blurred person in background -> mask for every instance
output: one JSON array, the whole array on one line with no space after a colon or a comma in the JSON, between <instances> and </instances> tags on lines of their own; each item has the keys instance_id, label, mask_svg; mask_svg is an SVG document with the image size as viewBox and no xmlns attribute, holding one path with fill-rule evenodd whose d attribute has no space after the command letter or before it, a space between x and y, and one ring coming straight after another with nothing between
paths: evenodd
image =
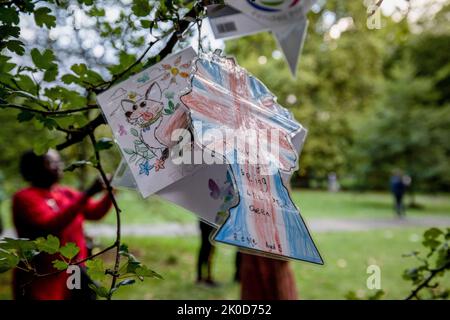
<instances>
[{"instance_id":1,"label":"blurred person in background","mask_svg":"<svg viewBox=\"0 0 450 320\"><path fill-rule=\"evenodd\" d=\"M199 251L198 259L197 264L197 283L204 283L213 286L217 285L212 276L212 262L214 255L215 248L210 241L210 237L211 233L216 229L208 224L200 220L199 225L201 233L201 245ZM206 276L204 273L206 267Z\"/></svg>"},{"instance_id":2,"label":"blurred person in background","mask_svg":"<svg viewBox=\"0 0 450 320\"><path fill-rule=\"evenodd\" d=\"M20 238L36 239L51 234L58 237L62 246L69 242L74 243L81 249L73 261L78 261L88 257L86 242L83 231L84 220L97 220L103 217L109 210L111 206L111 201L108 194L104 194L98 201L91 197L104 191L105 187L101 180L97 179L88 189L82 192L58 184L62 176L62 162L58 153L52 149L43 155L37 155L31 151L24 153L20 161L20 171L23 177L30 185L14 194L12 202L13 220L17 233ZM68 276L67 272L62 272L42 277L37 277L23 270L16 268L13 275L13 293L15 299L61 300L66 299L72 299L91 300L96 298L94 291L87 286L91 282L84 270L85 265L81 264L81 288L69 290L66 283ZM38 254L31 262L37 273L42 274L56 272L51 263L58 257L47 254Z\"/></svg>"},{"instance_id":3,"label":"blurred person in background","mask_svg":"<svg viewBox=\"0 0 450 320\"><path fill-rule=\"evenodd\" d=\"M411 182L410 176L404 176L401 170L397 169L393 171L393 173L390 179L390 189L394 197L394 208L396 213L399 218L403 218L405 215L405 208L403 202L404 195L407 187Z\"/></svg>"}]
</instances>

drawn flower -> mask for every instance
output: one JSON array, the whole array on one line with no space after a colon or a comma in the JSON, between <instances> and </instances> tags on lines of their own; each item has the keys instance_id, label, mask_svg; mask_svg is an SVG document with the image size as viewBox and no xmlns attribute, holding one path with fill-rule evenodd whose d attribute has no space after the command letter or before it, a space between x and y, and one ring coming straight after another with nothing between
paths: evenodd
<instances>
[{"instance_id":1,"label":"drawn flower","mask_svg":"<svg viewBox=\"0 0 450 320\"><path fill-rule=\"evenodd\" d=\"M176 80L178 76L182 78L188 78L190 73L185 71L189 71L189 68L191 64L190 62L185 63L180 65L181 61L181 56L180 56L175 59L175 60L173 65L169 64L163 64L162 66L165 71L166 69L166 71L162 79L164 81L170 78L170 83L177 83Z\"/></svg>"},{"instance_id":2,"label":"drawn flower","mask_svg":"<svg viewBox=\"0 0 450 320\"><path fill-rule=\"evenodd\" d=\"M148 176L150 172L153 168L154 166L149 164L148 160L140 164L139 165L139 170L140 168L139 174L144 174Z\"/></svg>"},{"instance_id":3,"label":"drawn flower","mask_svg":"<svg viewBox=\"0 0 450 320\"><path fill-rule=\"evenodd\" d=\"M160 170L161 169L165 169L164 164L164 160L160 159L157 159L154 166L155 166L155 170L156 172Z\"/></svg>"}]
</instances>

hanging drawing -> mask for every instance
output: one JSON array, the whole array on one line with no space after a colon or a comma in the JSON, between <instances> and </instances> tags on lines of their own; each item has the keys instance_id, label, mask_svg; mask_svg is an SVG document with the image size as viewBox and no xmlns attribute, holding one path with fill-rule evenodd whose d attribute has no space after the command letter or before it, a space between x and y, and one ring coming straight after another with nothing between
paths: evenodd
<instances>
[{"instance_id":1,"label":"hanging drawing","mask_svg":"<svg viewBox=\"0 0 450 320\"><path fill-rule=\"evenodd\" d=\"M271 31L276 39L280 48L283 53L292 75L295 76L297 68L298 58L301 52L306 35L308 26L308 21L306 15L316 0L278 0L274 1L240 0L225 0L225 5L212 5L208 6L208 17L213 32L216 39L227 39L239 37L263 31Z\"/></svg>"},{"instance_id":2,"label":"hanging drawing","mask_svg":"<svg viewBox=\"0 0 450 320\"><path fill-rule=\"evenodd\" d=\"M172 132L178 128L186 128L188 124L185 110L181 105L179 98L189 87L188 79L193 60L196 54L192 48L188 48L141 72L98 96L98 102L120 148L140 192L145 197L192 173L186 166L176 166L170 159L170 149L178 142L172 140Z\"/></svg>"},{"instance_id":3,"label":"hanging drawing","mask_svg":"<svg viewBox=\"0 0 450 320\"><path fill-rule=\"evenodd\" d=\"M219 228L214 237L215 241L231 244L248 250L283 259L295 259L322 264L322 259L297 208L292 201L286 187L292 174L297 168L298 159L307 131L297 122L289 111L277 103L276 98L259 80L252 76L232 59L223 57L218 54L195 54L192 49L186 49L107 92L99 98L104 113L112 128L124 158L114 178L114 185L136 188L145 196L154 193L195 213L201 219ZM201 161L181 163L170 157L172 153L178 154L181 149L181 154L200 154ZM171 134L178 129L187 129L189 138L173 141Z\"/></svg>"},{"instance_id":4,"label":"hanging drawing","mask_svg":"<svg viewBox=\"0 0 450 320\"><path fill-rule=\"evenodd\" d=\"M297 167L298 153L290 140L305 129L282 107L276 103L276 99L263 84L235 63L234 59L223 58L217 55L204 55L196 60L191 90L187 95L181 97L181 101L188 107L194 134L194 139L200 146L224 157L229 166L228 170L232 175L235 189L238 195L238 203L229 210L229 216L216 233L215 240L277 257L303 260L319 264L323 263L319 253L299 212L290 197L282 178L281 172L292 173ZM206 133L210 138L212 129L215 134L213 139L204 140ZM226 132L235 132L233 142ZM244 137L244 142L236 143L236 137Z\"/></svg>"}]
</instances>

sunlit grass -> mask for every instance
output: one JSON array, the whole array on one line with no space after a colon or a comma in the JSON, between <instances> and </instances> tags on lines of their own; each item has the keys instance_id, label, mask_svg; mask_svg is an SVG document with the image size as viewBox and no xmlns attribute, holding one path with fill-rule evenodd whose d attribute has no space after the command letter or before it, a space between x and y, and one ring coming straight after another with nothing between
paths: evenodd
<instances>
[{"instance_id":1,"label":"sunlit grass","mask_svg":"<svg viewBox=\"0 0 450 320\"><path fill-rule=\"evenodd\" d=\"M376 264L381 268L381 285L386 294L385 299L404 299L412 287L401 276L404 269L413 266L415 262L412 258L405 258L401 255L422 247L419 240L425 228L411 228L407 229L377 230L365 232L337 232L316 234L315 240L326 264L321 266L300 262L291 262L297 281L298 292L301 299L344 299L346 293L351 289L361 295L369 295L373 292L366 287L367 274L366 270L369 265ZM165 280L149 279L135 286L121 288L117 293L116 298L121 299L239 299L239 285L233 283L235 248L223 245L219 245L214 262L214 276L221 285L215 289L195 284L195 266L199 240L195 237L179 238L156 238L129 238L124 240L139 259L162 275ZM0 299L10 298L10 273L0 275ZM446 276L441 283L450 283L450 277ZM112 261L112 256L107 256L105 260ZM110 242L105 240L105 244Z\"/></svg>"}]
</instances>

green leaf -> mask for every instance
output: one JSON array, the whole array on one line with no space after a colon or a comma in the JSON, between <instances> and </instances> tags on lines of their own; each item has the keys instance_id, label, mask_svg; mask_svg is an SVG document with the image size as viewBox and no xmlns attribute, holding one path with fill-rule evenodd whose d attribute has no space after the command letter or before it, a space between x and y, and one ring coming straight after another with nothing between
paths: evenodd
<instances>
[{"instance_id":1,"label":"green leaf","mask_svg":"<svg viewBox=\"0 0 450 320\"><path fill-rule=\"evenodd\" d=\"M101 83L104 81L101 75L93 70L89 70L86 65L82 63L83 64L75 64L71 66L71 70L77 75L80 77L77 77L73 75L66 75L62 77L62 80L66 83L77 83L80 85L84 86L87 84L91 84L95 85L96 84Z\"/></svg>"},{"instance_id":2,"label":"green leaf","mask_svg":"<svg viewBox=\"0 0 450 320\"><path fill-rule=\"evenodd\" d=\"M58 252L60 246L60 242L58 238L52 235L48 235L47 238L41 237L40 237L34 241L39 251L42 251L50 254L54 254Z\"/></svg>"},{"instance_id":3,"label":"green leaf","mask_svg":"<svg viewBox=\"0 0 450 320\"><path fill-rule=\"evenodd\" d=\"M101 8L93 7L92 9L88 11L88 13L90 16L94 16L101 17L105 16L105 9Z\"/></svg>"},{"instance_id":4,"label":"green leaf","mask_svg":"<svg viewBox=\"0 0 450 320\"><path fill-rule=\"evenodd\" d=\"M37 88L37 87L34 81L27 75L22 74L17 76L17 80L16 81L20 88L25 91L30 92L35 92Z\"/></svg>"},{"instance_id":5,"label":"green leaf","mask_svg":"<svg viewBox=\"0 0 450 320\"><path fill-rule=\"evenodd\" d=\"M80 250L80 249L75 243L71 242L65 244L65 246L61 247L59 251L60 251L61 255L70 260L74 258L78 253Z\"/></svg>"},{"instance_id":6,"label":"green leaf","mask_svg":"<svg viewBox=\"0 0 450 320\"><path fill-rule=\"evenodd\" d=\"M55 80L58 74L58 68L56 64L53 64L52 66L47 69L44 73L44 81L49 82L51 82Z\"/></svg>"},{"instance_id":7,"label":"green leaf","mask_svg":"<svg viewBox=\"0 0 450 320\"><path fill-rule=\"evenodd\" d=\"M5 24L15 24L15 25L19 24L20 21L18 12L15 8L11 6L12 7L4 7L0 8L0 21L4 23Z\"/></svg>"},{"instance_id":8,"label":"green leaf","mask_svg":"<svg viewBox=\"0 0 450 320\"><path fill-rule=\"evenodd\" d=\"M131 285L135 283L135 280L133 279L126 279L124 280L123 280L116 284L116 285L112 290L112 292L115 292L119 287L124 286Z\"/></svg>"},{"instance_id":9,"label":"green leaf","mask_svg":"<svg viewBox=\"0 0 450 320\"><path fill-rule=\"evenodd\" d=\"M79 64L75 64L71 66L71 70L76 74L80 76L84 75L87 71L87 66L83 63Z\"/></svg>"},{"instance_id":10,"label":"green leaf","mask_svg":"<svg viewBox=\"0 0 450 320\"><path fill-rule=\"evenodd\" d=\"M130 54L122 50L119 54L119 64L109 66L108 69L112 75L121 73L122 71L132 65L136 60L136 56L132 54ZM142 67L142 64L138 64L130 70L129 70L127 74L137 71Z\"/></svg>"},{"instance_id":11,"label":"green leaf","mask_svg":"<svg viewBox=\"0 0 450 320\"><path fill-rule=\"evenodd\" d=\"M119 248L119 254L121 255L125 255L129 253L129 249L127 244L123 243L122 243Z\"/></svg>"},{"instance_id":12,"label":"green leaf","mask_svg":"<svg viewBox=\"0 0 450 320\"><path fill-rule=\"evenodd\" d=\"M55 58L55 56L52 50L48 49L47 49L41 53L37 48L33 48L30 53L31 53L32 60L36 67L40 69L46 70L53 67Z\"/></svg>"},{"instance_id":13,"label":"green leaf","mask_svg":"<svg viewBox=\"0 0 450 320\"><path fill-rule=\"evenodd\" d=\"M94 260L89 260L86 262L87 272L88 274L92 280L101 282L102 281L106 278L104 264L103 260L99 259L92 259Z\"/></svg>"},{"instance_id":14,"label":"green leaf","mask_svg":"<svg viewBox=\"0 0 450 320\"><path fill-rule=\"evenodd\" d=\"M72 163L63 170L71 172L78 168L83 167L87 165L91 166L94 164L90 161L84 160L80 160Z\"/></svg>"},{"instance_id":15,"label":"green leaf","mask_svg":"<svg viewBox=\"0 0 450 320\"><path fill-rule=\"evenodd\" d=\"M141 265L135 269L135 274L140 277L149 277L154 278L163 279L163 277L154 271L150 269L144 265Z\"/></svg>"},{"instance_id":16,"label":"green leaf","mask_svg":"<svg viewBox=\"0 0 450 320\"><path fill-rule=\"evenodd\" d=\"M49 29L56 26L56 17L52 15L48 14L52 11L47 7L41 7L34 11L34 15L35 21L38 26L43 27L44 25Z\"/></svg>"},{"instance_id":17,"label":"green leaf","mask_svg":"<svg viewBox=\"0 0 450 320\"><path fill-rule=\"evenodd\" d=\"M424 232L424 238L429 239L434 239L438 237L444 232L437 228L430 228Z\"/></svg>"},{"instance_id":18,"label":"green leaf","mask_svg":"<svg viewBox=\"0 0 450 320\"><path fill-rule=\"evenodd\" d=\"M355 291L349 291L344 295L345 299L350 300L360 300L357 295Z\"/></svg>"},{"instance_id":19,"label":"green leaf","mask_svg":"<svg viewBox=\"0 0 450 320\"><path fill-rule=\"evenodd\" d=\"M78 83L80 82L79 78L74 75L70 74L66 74L62 76L61 79L65 84Z\"/></svg>"},{"instance_id":20,"label":"green leaf","mask_svg":"<svg viewBox=\"0 0 450 320\"><path fill-rule=\"evenodd\" d=\"M14 63L10 63L9 60L12 58L6 56L0 55L0 73L3 74L7 74L16 66Z\"/></svg>"},{"instance_id":21,"label":"green leaf","mask_svg":"<svg viewBox=\"0 0 450 320\"><path fill-rule=\"evenodd\" d=\"M380 300L385 294L386 293L382 290L377 290L373 295L369 296L368 295L368 300Z\"/></svg>"},{"instance_id":22,"label":"green leaf","mask_svg":"<svg viewBox=\"0 0 450 320\"><path fill-rule=\"evenodd\" d=\"M96 144L95 146L95 150L99 151L104 150L106 150L112 147L113 145L113 141L109 138L104 137L100 139L99 139Z\"/></svg>"},{"instance_id":23,"label":"green leaf","mask_svg":"<svg viewBox=\"0 0 450 320\"><path fill-rule=\"evenodd\" d=\"M21 252L31 251L36 249L36 245L35 245L34 241L26 239L20 239L22 238L17 239L9 238L5 237L0 239L0 248L3 249L7 250L12 249Z\"/></svg>"},{"instance_id":24,"label":"green leaf","mask_svg":"<svg viewBox=\"0 0 450 320\"><path fill-rule=\"evenodd\" d=\"M0 249L0 273L6 272L7 271L17 266L20 261L20 258L16 255L6 250L2 249Z\"/></svg>"},{"instance_id":25,"label":"green leaf","mask_svg":"<svg viewBox=\"0 0 450 320\"><path fill-rule=\"evenodd\" d=\"M53 262L52 260L53 267L58 270L66 270L68 267L68 263L62 260L54 260Z\"/></svg>"},{"instance_id":26,"label":"green leaf","mask_svg":"<svg viewBox=\"0 0 450 320\"><path fill-rule=\"evenodd\" d=\"M432 239L427 239L428 240L424 240L422 243L424 246L430 248L430 249L434 249L438 247L441 243L442 242Z\"/></svg>"},{"instance_id":27,"label":"green leaf","mask_svg":"<svg viewBox=\"0 0 450 320\"><path fill-rule=\"evenodd\" d=\"M109 296L109 290L102 286L96 286L96 285L91 283L90 285L89 283L89 288L91 288L99 297L106 298Z\"/></svg>"},{"instance_id":28,"label":"green leaf","mask_svg":"<svg viewBox=\"0 0 450 320\"><path fill-rule=\"evenodd\" d=\"M81 4L84 4L88 6L89 6L93 5L94 1L95 0L79 0L77 1Z\"/></svg>"},{"instance_id":29,"label":"green leaf","mask_svg":"<svg viewBox=\"0 0 450 320\"><path fill-rule=\"evenodd\" d=\"M14 52L19 55L23 55L25 51L24 46L24 45L21 41L17 40L11 40L7 42L6 43L6 47L12 52Z\"/></svg>"},{"instance_id":30,"label":"green leaf","mask_svg":"<svg viewBox=\"0 0 450 320\"><path fill-rule=\"evenodd\" d=\"M73 90L69 90L60 86L56 86L51 88L46 88L43 94L58 104L61 102L70 105L70 107L82 107L86 106L87 101L85 97L84 97L78 92Z\"/></svg>"},{"instance_id":31,"label":"green leaf","mask_svg":"<svg viewBox=\"0 0 450 320\"><path fill-rule=\"evenodd\" d=\"M20 122L25 122L29 121L34 118L35 114L33 112L25 111L20 111L20 112L17 116L17 120Z\"/></svg>"},{"instance_id":32,"label":"green leaf","mask_svg":"<svg viewBox=\"0 0 450 320\"><path fill-rule=\"evenodd\" d=\"M133 0L132 10L135 15L139 17L147 16L150 12L151 11L151 7L149 1L147 0Z\"/></svg>"},{"instance_id":33,"label":"green leaf","mask_svg":"<svg viewBox=\"0 0 450 320\"><path fill-rule=\"evenodd\" d=\"M141 21L140 19L141 26L146 29L148 29L153 26L153 22L149 20L146 20L142 19Z\"/></svg>"},{"instance_id":34,"label":"green leaf","mask_svg":"<svg viewBox=\"0 0 450 320\"><path fill-rule=\"evenodd\" d=\"M131 285L135 283L135 280L133 279L126 279L122 281L120 281L117 285L117 287L128 285Z\"/></svg>"},{"instance_id":35,"label":"green leaf","mask_svg":"<svg viewBox=\"0 0 450 320\"><path fill-rule=\"evenodd\" d=\"M0 25L0 35L2 35L5 39L8 35L11 37L18 38L20 34L20 28L16 26L6 25Z\"/></svg>"}]
</instances>

